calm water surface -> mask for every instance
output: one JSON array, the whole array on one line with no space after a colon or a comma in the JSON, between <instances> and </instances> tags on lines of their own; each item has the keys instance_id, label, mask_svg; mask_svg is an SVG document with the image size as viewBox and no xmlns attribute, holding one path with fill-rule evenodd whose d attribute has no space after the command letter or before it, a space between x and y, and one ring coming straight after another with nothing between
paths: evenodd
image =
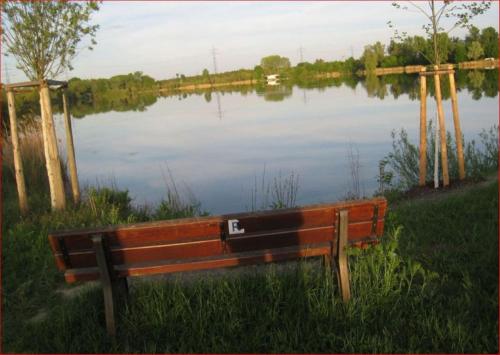
<instances>
[{"instance_id":1,"label":"calm water surface","mask_svg":"<svg viewBox=\"0 0 500 355\"><path fill-rule=\"evenodd\" d=\"M191 191L204 209L213 214L244 211L250 209L256 177L259 193L264 170L267 183L280 175L284 177L293 173L299 177L298 204L329 202L343 198L351 188L348 154L350 147L359 153L361 191L368 196L377 189L378 162L391 150L391 130L404 128L413 142L418 142L419 118L419 101L410 99L408 94L402 94L397 99L389 93L382 99L367 92L367 85L360 83L354 88L343 85L317 89L285 88L267 88L278 91L278 95L262 94L259 90L243 93L238 92L206 95L191 95L181 99L177 96L161 97L144 111L111 112L88 115L79 119L72 118L79 177L82 185L108 185L113 182L118 188L128 189L136 204L155 204L165 197L169 170L181 192ZM458 95L462 128L466 141L476 137L480 131L498 123L498 97L475 97L472 91L463 88ZM447 130L453 131L453 125L450 100L444 100ZM434 118L435 108L433 98L428 98L428 116Z\"/></svg>"}]
</instances>

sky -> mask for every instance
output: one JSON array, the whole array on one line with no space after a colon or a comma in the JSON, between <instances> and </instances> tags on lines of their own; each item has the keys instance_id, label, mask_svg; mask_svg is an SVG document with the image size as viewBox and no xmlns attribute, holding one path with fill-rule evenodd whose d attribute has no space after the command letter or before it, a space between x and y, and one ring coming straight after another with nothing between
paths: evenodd
<instances>
[{"instance_id":1,"label":"sky","mask_svg":"<svg viewBox=\"0 0 500 355\"><path fill-rule=\"evenodd\" d=\"M423 35L422 25L426 20L418 10L402 11L391 6L391 1L278 1L245 1L231 2L227 1L185 2L161 1L104 1L92 21L100 26L96 36L97 44L93 51L83 50L73 62L74 70L61 74L58 79L66 80L72 77L89 78L107 77L139 71L159 80L173 77L177 74L191 75L200 74L204 68L214 72L214 52L218 72L255 67L265 55L277 54L288 57L293 65L299 62L302 54L304 61L313 61L318 58L329 60L341 60L352 56L359 57L365 45L380 41L388 44L393 33L386 23L391 20L401 32ZM26 80L24 74L15 68L15 58L9 57L2 61L1 81L16 82ZM480 28L491 26L498 30L499 9L496 0L487 13L474 19L473 24ZM465 30L457 29L450 34L461 37L465 35ZM416 2L425 7L426 2Z\"/></svg>"}]
</instances>

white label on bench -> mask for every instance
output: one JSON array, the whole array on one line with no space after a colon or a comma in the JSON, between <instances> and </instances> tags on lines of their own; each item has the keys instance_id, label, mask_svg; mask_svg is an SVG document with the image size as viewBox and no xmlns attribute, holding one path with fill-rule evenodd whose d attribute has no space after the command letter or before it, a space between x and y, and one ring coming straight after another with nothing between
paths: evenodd
<instances>
[{"instance_id":1,"label":"white label on bench","mask_svg":"<svg viewBox=\"0 0 500 355\"><path fill-rule=\"evenodd\" d=\"M233 219L235 220L228 220L228 227L229 233L230 235L235 234L241 234L245 233L245 229L240 229L240 227L239 220Z\"/></svg>"}]
</instances>

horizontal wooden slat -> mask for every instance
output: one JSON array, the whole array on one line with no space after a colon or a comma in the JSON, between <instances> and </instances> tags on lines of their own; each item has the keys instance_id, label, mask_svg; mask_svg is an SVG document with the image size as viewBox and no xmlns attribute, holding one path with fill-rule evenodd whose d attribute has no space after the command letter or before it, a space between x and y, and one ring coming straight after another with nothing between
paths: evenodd
<instances>
[{"instance_id":1,"label":"horizontal wooden slat","mask_svg":"<svg viewBox=\"0 0 500 355\"><path fill-rule=\"evenodd\" d=\"M123 247L146 246L169 242L184 241L195 241L210 238L220 237L225 220L215 221L205 221L187 224L147 227L142 227L137 229L110 231L104 233L108 243L111 247L118 246ZM268 231L276 229L291 228L305 228L329 225L333 225L334 219L334 209L327 209L325 210L295 211L280 215L246 216L242 218L238 218L242 227L246 233L253 233L261 231ZM92 244L88 234L74 235L64 237L67 249L70 251L75 250L90 249ZM51 236L53 239L58 237Z\"/></svg>"},{"instance_id":2,"label":"horizontal wooden slat","mask_svg":"<svg viewBox=\"0 0 500 355\"><path fill-rule=\"evenodd\" d=\"M374 236L382 237L387 203L384 198L365 201L357 201L335 204L310 206L297 209L293 209L237 214L213 217L194 218L145 223L134 225L52 233L49 237L50 245L55 257L59 270L83 268L90 268L97 265L90 237L95 234L103 234L111 250L112 261L114 265L125 265L146 262L156 263L160 261L195 258L214 257L230 253L246 252L263 249L280 248L303 244L321 243L334 239L337 214L341 209L348 209L348 240L351 245L374 242ZM226 236L226 242L221 241L221 234L227 219L238 219L245 233L241 235ZM378 207L378 221L374 232L373 227L375 203ZM62 252L61 245L67 250L66 255Z\"/></svg>"},{"instance_id":3,"label":"horizontal wooden slat","mask_svg":"<svg viewBox=\"0 0 500 355\"><path fill-rule=\"evenodd\" d=\"M373 204L385 205L385 199L376 199L321 205L315 205L299 208L247 213L234 214L212 217L189 218L156 222L139 223L139 224L56 232L50 233L49 238L65 237L67 250L88 249L92 247L88 237L95 234L103 234L111 246L120 245L124 247L158 243L168 240L188 239L220 234L220 224L230 219L239 219L242 224L243 228L249 228L249 232L266 229L279 229L291 227L310 227L319 226L329 223L329 213L335 209L350 209L350 221L362 221L368 219L373 214ZM62 252L55 243L56 252Z\"/></svg>"},{"instance_id":4,"label":"horizontal wooden slat","mask_svg":"<svg viewBox=\"0 0 500 355\"><path fill-rule=\"evenodd\" d=\"M180 239L191 240L203 239L209 236L220 236L221 230L220 221L218 220L199 221L181 225L173 224L162 226L141 226L140 228L120 229L113 230L108 228L91 232L76 231L72 234L65 233L64 235L53 234L48 237L52 239L64 238L68 251L92 249L91 235L102 234L106 239L108 245L113 246L130 247L160 244L167 242L174 242ZM57 243L53 243L57 247ZM61 252L59 248L58 252Z\"/></svg>"},{"instance_id":5,"label":"horizontal wooden slat","mask_svg":"<svg viewBox=\"0 0 500 355\"><path fill-rule=\"evenodd\" d=\"M280 261L324 255L329 254L331 249L330 245L327 243L320 246L305 248L288 248L269 250L264 250L257 252L241 254L232 254L228 257L213 258L200 260L188 260L180 262L171 262L130 265L117 266L115 269L118 277L128 277L190 271L239 266ZM78 281L87 281L99 279L99 273L97 267L84 269L70 269L65 272L65 280L70 283Z\"/></svg>"},{"instance_id":6,"label":"horizontal wooden slat","mask_svg":"<svg viewBox=\"0 0 500 355\"><path fill-rule=\"evenodd\" d=\"M334 237L334 226L312 228L296 230L285 230L275 231L271 233L251 234L228 238L225 243L219 238L215 238L193 242L177 243L131 248L110 248L113 265L143 262L152 262L173 259L187 259L195 257L205 257L221 255L229 253L246 252L262 249L280 248L298 245L321 243L331 241ZM97 266L94 250L84 250L86 251L69 253L71 268L85 268ZM62 262L62 254L56 254L56 258Z\"/></svg>"},{"instance_id":7,"label":"horizontal wooden slat","mask_svg":"<svg viewBox=\"0 0 500 355\"><path fill-rule=\"evenodd\" d=\"M204 257L220 255L227 253L246 252L261 249L279 248L296 245L322 243L333 239L334 233L334 226L293 231L287 230L276 231L273 235L268 233L260 234L247 234L230 238L224 243L218 238L203 240L192 242L157 245L145 247L127 248L111 248L112 261L114 265L142 262L148 262L171 259L186 259L196 257ZM361 241L367 241L371 235L372 227L371 221L359 223L350 223L348 229L348 241L352 244ZM72 268L84 268L96 266L94 250L84 250L86 251L69 253L69 257ZM60 270L65 270L62 254L55 254ZM379 219L377 226L377 235L382 236L384 219Z\"/></svg>"}]
</instances>

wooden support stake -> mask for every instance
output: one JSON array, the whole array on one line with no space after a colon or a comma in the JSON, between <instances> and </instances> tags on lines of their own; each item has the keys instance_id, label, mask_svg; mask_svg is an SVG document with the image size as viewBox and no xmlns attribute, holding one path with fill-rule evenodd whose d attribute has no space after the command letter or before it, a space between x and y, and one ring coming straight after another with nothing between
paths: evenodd
<instances>
[{"instance_id":1,"label":"wooden support stake","mask_svg":"<svg viewBox=\"0 0 500 355\"><path fill-rule=\"evenodd\" d=\"M440 79L439 74L434 74L435 88L435 96L437 107L440 130L441 159L443 176L443 186L445 187L449 186L448 160L447 157L446 132L444 116L441 93ZM439 66L434 66L434 69L437 70Z\"/></svg>"},{"instance_id":2,"label":"wooden support stake","mask_svg":"<svg viewBox=\"0 0 500 355\"><path fill-rule=\"evenodd\" d=\"M449 79L451 98L453 115L455 134L455 138L456 144L458 165L459 179L461 180L465 179L465 168L463 148L462 135L459 116L458 109L458 105L454 73L450 71L449 75Z\"/></svg>"},{"instance_id":3,"label":"wooden support stake","mask_svg":"<svg viewBox=\"0 0 500 355\"><path fill-rule=\"evenodd\" d=\"M348 302L350 298L350 286L348 264L348 260L346 250L348 243L348 211L343 209L340 213L338 223L338 241L337 262L339 282L340 289L343 301Z\"/></svg>"},{"instance_id":4,"label":"wooden support stake","mask_svg":"<svg viewBox=\"0 0 500 355\"><path fill-rule=\"evenodd\" d=\"M7 93L8 106L10 122L11 138L13 152L13 156L15 175L19 201L19 206L20 210L23 215L28 212L28 202L25 183L22 160L21 155L18 133L17 120L15 108L15 103L14 94L12 90L8 90Z\"/></svg>"},{"instance_id":5,"label":"wooden support stake","mask_svg":"<svg viewBox=\"0 0 500 355\"><path fill-rule=\"evenodd\" d=\"M56 210L65 208L65 197L63 181L62 177L61 166L57 144L57 140L54 126L52 110L49 89L46 82L42 82L40 89L40 101L42 121L42 128L44 144L44 148L51 198L51 202L52 208Z\"/></svg>"},{"instance_id":6,"label":"wooden support stake","mask_svg":"<svg viewBox=\"0 0 500 355\"><path fill-rule=\"evenodd\" d=\"M72 130L71 119L69 111L68 101L67 96L67 89L63 89L62 93L64 116L65 129L66 137L67 157L68 161L68 166L70 174L71 183L73 198L75 203L78 203L80 200L80 191L78 179L76 162Z\"/></svg>"},{"instance_id":7,"label":"wooden support stake","mask_svg":"<svg viewBox=\"0 0 500 355\"><path fill-rule=\"evenodd\" d=\"M426 113L427 109L426 104L427 93L426 82L426 76L422 75L420 77L420 135L419 158L419 186L423 186L425 185L427 170L427 155L426 124L427 120ZM425 72L425 66L421 71Z\"/></svg>"},{"instance_id":8,"label":"wooden support stake","mask_svg":"<svg viewBox=\"0 0 500 355\"><path fill-rule=\"evenodd\" d=\"M439 186L439 144L438 146L439 138L439 124L438 119L436 113L435 128L435 133L434 160L434 187L436 190Z\"/></svg>"}]
</instances>

